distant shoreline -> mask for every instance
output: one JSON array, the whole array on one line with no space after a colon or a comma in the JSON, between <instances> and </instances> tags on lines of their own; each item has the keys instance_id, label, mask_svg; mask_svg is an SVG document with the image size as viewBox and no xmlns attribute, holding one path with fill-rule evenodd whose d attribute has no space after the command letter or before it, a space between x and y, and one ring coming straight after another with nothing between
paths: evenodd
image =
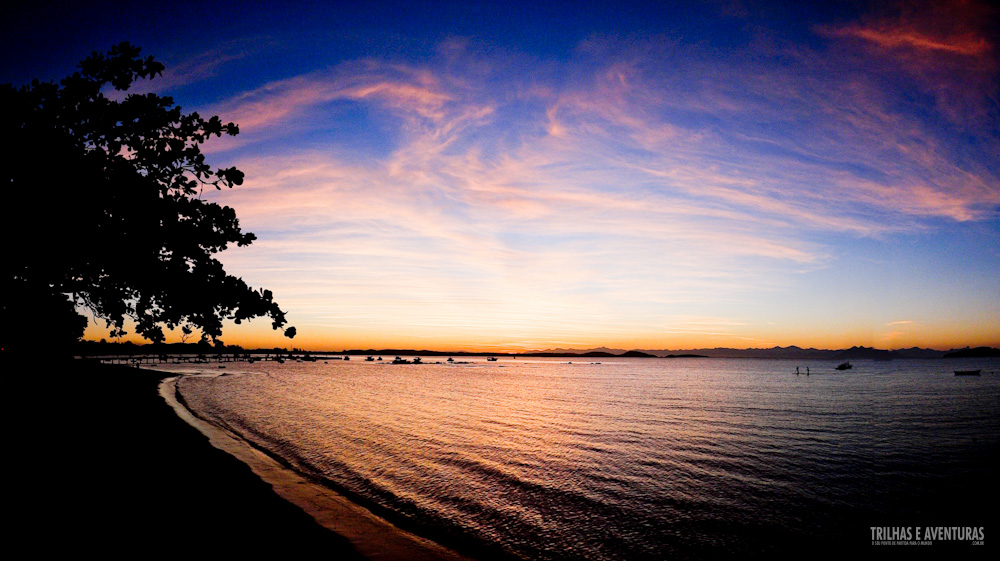
<instances>
[{"instance_id":1,"label":"distant shoreline","mask_svg":"<svg viewBox=\"0 0 1000 561\"><path fill-rule=\"evenodd\" d=\"M831 350L794 347L777 347L762 349L707 348L670 350L627 350L602 348L589 350L557 349L522 352L441 351L422 349L375 349L315 350L264 348L245 349L238 346L213 347L206 344L165 344L103 343L88 341L78 344L75 354L79 356L152 356L203 355L207 358L222 355L237 355L260 357L311 357L322 360L362 356L382 357L386 361L395 356L531 358L722 358L757 359L836 360L878 360L1000 357L1000 349L991 347L968 347L946 351L920 348L890 350L865 347Z\"/></svg>"}]
</instances>

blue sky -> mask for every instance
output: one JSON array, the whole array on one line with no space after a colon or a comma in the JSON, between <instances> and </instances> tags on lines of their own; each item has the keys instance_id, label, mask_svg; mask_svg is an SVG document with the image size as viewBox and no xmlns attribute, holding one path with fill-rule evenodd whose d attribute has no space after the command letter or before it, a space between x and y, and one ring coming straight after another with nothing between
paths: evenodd
<instances>
[{"instance_id":1,"label":"blue sky","mask_svg":"<svg viewBox=\"0 0 1000 561\"><path fill-rule=\"evenodd\" d=\"M1000 345L1000 132L996 13L977 3L843 3L819 10L794 3L719 3L588 4L370 3L192 4L119 10L35 4L6 17L2 82L60 78L88 53L127 39L168 66L164 76L138 89L173 95L179 106L239 123L242 134L205 145L211 162L247 172L243 187L205 195L234 208L258 242L220 255L230 272L272 290L301 335L291 344L313 348L401 347L500 350L598 346L656 348L870 345L878 347ZM226 330L225 341L285 346L263 321Z\"/></svg>"}]
</instances>

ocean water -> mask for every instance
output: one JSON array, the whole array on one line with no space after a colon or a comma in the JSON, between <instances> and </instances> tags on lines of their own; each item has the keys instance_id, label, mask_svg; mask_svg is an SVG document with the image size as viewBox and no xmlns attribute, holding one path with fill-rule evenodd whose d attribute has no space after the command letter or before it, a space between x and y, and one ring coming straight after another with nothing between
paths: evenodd
<instances>
[{"instance_id":1,"label":"ocean water","mask_svg":"<svg viewBox=\"0 0 1000 561\"><path fill-rule=\"evenodd\" d=\"M1000 363L997 359L856 361L854 370L839 373L824 361L705 359L600 359L600 364L559 359L486 361L462 358L469 364L394 365L356 360L346 362L232 364L210 376L185 376L177 386L190 410L276 456L289 466L332 487L398 525L480 558L633 560L770 554L802 550L871 548L873 526L973 526L995 531L1000 435ZM984 368L981 377L955 377L954 369Z\"/></svg>"}]
</instances>

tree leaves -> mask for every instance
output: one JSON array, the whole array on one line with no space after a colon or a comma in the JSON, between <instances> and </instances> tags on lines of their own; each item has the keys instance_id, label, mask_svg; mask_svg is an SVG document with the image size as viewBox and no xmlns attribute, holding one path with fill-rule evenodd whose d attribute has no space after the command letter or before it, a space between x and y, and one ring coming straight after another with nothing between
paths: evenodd
<instances>
[{"instance_id":1,"label":"tree leaves","mask_svg":"<svg viewBox=\"0 0 1000 561\"><path fill-rule=\"evenodd\" d=\"M271 317L274 330L286 325L285 315L267 291L254 291L243 280L227 275L214 255L233 243L245 247L257 238L241 230L234 210L196 197L206 185L220 189L241 185L245 175L234 167L218 169L207 164L199 146L209 138L238 134L238 127L215 116L205 119L193 112L185 115L169 96L131 94L119 102L104 96L107 86L126 92L136 80L161 76L164 67L151 57L139 58L140 49L122 42L106 54L94 53L79 64L79 70L56 85L34 81L26 87L0 86L0 106L4 107L0 130L13 146L1 153L7 200L0 221L4 239L19 241L6 255L5 282L27 283L55 294L68 293L113 328L112 336L122 335L126 316L134 321L139 335L157 342L164 338L163 327L200 330L203 338L219 340L224 319L243 321L261 316ZM19 321L4 313L3 323ZM2 294L5 302L17 294ZM291 327L284 334L295 335Z\"/></svg>"}]
</instances>

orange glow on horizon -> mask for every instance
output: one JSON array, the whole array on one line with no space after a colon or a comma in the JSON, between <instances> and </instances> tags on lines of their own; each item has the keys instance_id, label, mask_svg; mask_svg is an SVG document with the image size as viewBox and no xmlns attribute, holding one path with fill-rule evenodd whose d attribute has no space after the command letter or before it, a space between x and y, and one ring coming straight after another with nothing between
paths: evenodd
<instances>
[{"instance_id":1,"label":"orange glow on horizon","mask_svg":"<svg viewBox=\"0 0 1000 561\"><path fill-rule=\"evenodd\" d=\"M638 335L623 337L582 336L564 340L528 337L503 339L472 335L454 337L444 334L436 336L361 336L347 333L333 334L313 334L300 332L294 339L287 339L268 327L229 326L224 331L222 339L226 344L250 348L273 348L321 351L398 349L426 350L440 352L472 352L513 354L554 349L587 350L597 348L632 350L678 350L724 348L742 349L798 346L802 348L841 349L857 346L891 350L916 347L940 350L984 346L1000 348L1000 333L984 334L960 330L946 334L917 332L908 334L891 326L877 334L866 332L804 336L799 330L771 330L766 338L752 338L725 333L667 334L658 336ZM96 341L106 337L106 331L90 324L85 335L85 340ZM140 344L149 343L134 335L129 335L121 340ZM168 337L167 343L181 342L178 337ZM187 342L197 342L197 338L190 338Z\"/></svg>"}]
</instances>

